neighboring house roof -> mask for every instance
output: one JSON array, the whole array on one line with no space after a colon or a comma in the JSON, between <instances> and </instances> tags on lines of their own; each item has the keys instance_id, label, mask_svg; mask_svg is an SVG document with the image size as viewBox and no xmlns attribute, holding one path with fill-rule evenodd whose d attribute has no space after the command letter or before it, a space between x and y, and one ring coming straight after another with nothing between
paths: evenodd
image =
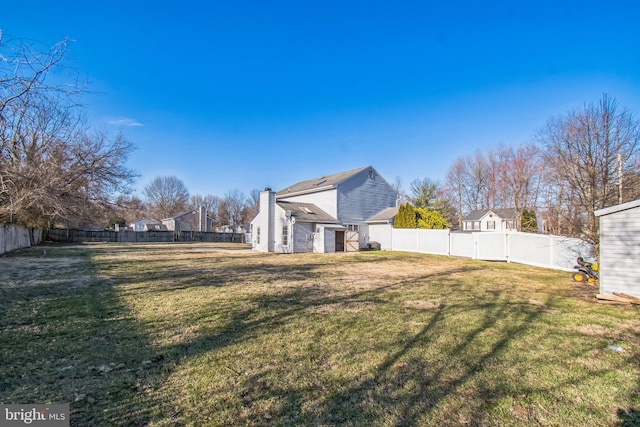
<instances>
[{"instance_id":1,"label":"neighboring house roof","mask_svg":"<svg viewBox=\"0 0 640 427\"><path fill-rule=\"evenodd\" d=\"M398 213L399 207L390 207L384 209L366 220L365 223L379 223L381 222L386 223L391 222Z\"/></svg>"},{"instance_id":2,"label":"neighboring house roof","mask_svg":"<svg viewBox=\"0 0 640 427\"><path fill-rule=\"evenodd\" d=\"M490 212L503 219L510 220L508 219L516 220L516 213L515 209L511 208L506 208L504 209L493 209L475 210L470 212L463 219L463 221L479 221Z\"/></svg>"},{"instance_id":3,"label":"neighboring house roof","mask_svg":"<svg viewBox=\"0 0 640 427\"><path fill-rule=\"evenodd\" d=\"M625 210L632 209L640 206L640 200L636 200L625 203L597 210L593 213L597 217L610 214L619 212Z\"/></svg>"},{"instance_id":4,"label":"neighboring house roof","mask_svg":"<svg viewBox=\"0 0 640 427\"><path fill-rule=\"evenodd\" d=\"M276 198L286 197L301 194L311 193L335 188L338 184L355 175L367 169L374 169L370 166L366 166L360 168L320 177L300 182L286 188L276 193Z\"/></svg>"},{"instance_id":5,"label":"neighboring house roof","mask_svg":"<svg viewBox=\"0 0 640 427\"><path fill-rule=\"evenodd\" d=\"M175 216L162 219L162 221L170 220L174 220L179 218L183 216L190 215L198 215L198 210L191 210L175 215ZM213 221L213 219L208 215L207 214L207 219Z\"/></svg>"},{"instance_id":6,"label":"neighboring house roof","mask_svg":"<svg viewBox=\"0 0 640 427\"><path fill-rule=\"evenodd\" d=\"M146 231L169 231L166 225L162 224L148 223L146 223L144 227L145 232Z\"/></svg>"},{"instance_id":7,"label":"neighboring house roof","mask_svg":"<svg viewBox=\"0 0 640 427\"><path fill-rule=\"evenodd\" d=\"M290 212L292 217L296 219L296 221L302 222L325 223L338 223L337 219L332 216L315 205L310 203L303 203L282 201L278 201L276 204L286 212Z\"/></svg>"},{"instance_id":8,"label":"neighboring house roof","mask_svg":"<svg viewBox=\"0 0 640 427\"><path fill-rule=\"evenodd\" d=\"M139 224L137 223L146 224L159 224L160 222L160 221L153 219L147 218L143 218L132 222L131 224Z\"/></svg>"}]
</instances>

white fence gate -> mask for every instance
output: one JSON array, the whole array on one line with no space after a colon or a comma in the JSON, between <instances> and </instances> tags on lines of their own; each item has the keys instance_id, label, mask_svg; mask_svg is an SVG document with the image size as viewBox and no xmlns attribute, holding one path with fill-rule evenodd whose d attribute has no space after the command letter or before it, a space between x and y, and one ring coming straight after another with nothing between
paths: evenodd
<instances>
[{"instance_id":1,"label":"white fence gate","mask_svg":"<svg viewBox=\"0 0 640 427\"><path fill-rule=\"evenodd\" d=\"M405 229L395 229L389 225L369 227L369 241L377 241L381 243L381 249L387 250L415 252L463 257L481 260L516 262L529 265L569 271L574 269L576 258L580 256L591 259L594 255L594 249L592 245L579 239L557 236L515 232L451 232L447 230Z\"/></svg>"}]
</instances>

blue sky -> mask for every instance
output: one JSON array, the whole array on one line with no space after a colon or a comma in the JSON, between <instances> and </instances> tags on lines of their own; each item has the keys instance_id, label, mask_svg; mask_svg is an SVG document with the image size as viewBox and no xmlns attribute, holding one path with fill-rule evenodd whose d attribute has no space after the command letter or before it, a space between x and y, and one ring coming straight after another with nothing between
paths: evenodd
<instances>
[{"instance_id":1,"label":"blue sky","mask_svg":"<svg viewBox=\"0 0 640 427\"><path fill-rule=\"evenodd\" d=\"M173 175L184 181L191 193L222 195L233 188L246 193L269 186L277 190L299 181L372 164L390 183L399 177L405 188L416 178L443 179L451 162L461 156L499 144L531 143L534 134L549 119L599 99L604 91L640 117L640 4L637 0L498 2L257 1L168 2L162 1L56 2L37 0L30 2L5 2L0 11L0 27L6 36L29 38L49 46L65 37L75 40L70 49L70 64L91 82L92 93L84 98L92 126L123 134L137 147L127 164L141 175L136 184L138 192L155 177Z\"/></svg>"}]
</instances>

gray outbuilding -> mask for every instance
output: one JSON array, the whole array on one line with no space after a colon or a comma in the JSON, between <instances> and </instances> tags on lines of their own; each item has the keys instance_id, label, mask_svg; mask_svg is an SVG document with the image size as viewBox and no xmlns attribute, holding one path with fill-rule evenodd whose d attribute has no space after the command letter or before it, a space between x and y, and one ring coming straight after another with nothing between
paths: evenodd
<instances>
[{"instance_id":1,"label":"gray outbuilding","mask_svg":"<svg viewBox=\"0 0 640 427\"><path fill-rule=\"evenodd\" d=\"M599 218L600 248L600 258L599 262L600 276L600 294L611 295L615 292L620 292L638 297L640 297L640 200L626 203L594 211L595 216Z\"/></svg>"}]
</instances>

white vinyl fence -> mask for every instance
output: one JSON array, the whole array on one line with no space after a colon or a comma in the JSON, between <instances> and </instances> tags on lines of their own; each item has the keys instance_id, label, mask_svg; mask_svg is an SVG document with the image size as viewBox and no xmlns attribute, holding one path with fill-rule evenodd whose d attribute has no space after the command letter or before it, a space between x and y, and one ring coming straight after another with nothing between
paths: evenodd
<instances>
[{"instance_id":1,"label":"white vinyl fence","mask_svg":"<svg viewBox=\"0 0 640 427\"><path fill-rule=\"evenodd\" d=\"M396 229L386 224L369 225L369 241L376 241L380 243L380 248L384 250L404 251L456 256L482 260L515 262L535 266L570 271L574 269L577 257L581 256L587 259L593 259L594 249L592 245L579 239L557 236L515 232L452 232L448 230Z\"/></svg>"}]
</instances>

